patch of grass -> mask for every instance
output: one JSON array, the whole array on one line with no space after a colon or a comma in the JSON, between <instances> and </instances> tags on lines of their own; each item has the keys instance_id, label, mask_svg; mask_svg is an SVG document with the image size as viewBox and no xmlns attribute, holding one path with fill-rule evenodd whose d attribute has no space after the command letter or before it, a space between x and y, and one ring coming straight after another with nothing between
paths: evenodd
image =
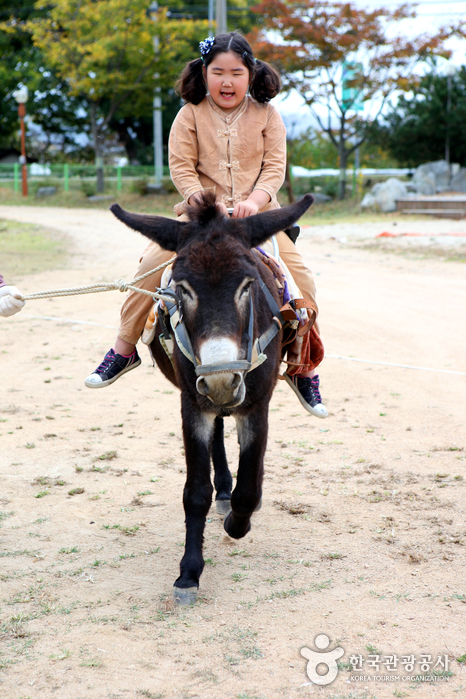
<instances>
[{"instance_id":1,"label":"patch of grass","mask_svg":"<svg viewBox=\"0 0 466 699\"><path fill-rule=\"evenodd\" d=\"M311 506L306 504L300 503L291 503L283 501L274 501L274 506L278 509L286 512L294 516L298 515L305 514L311 509Z\"/></svg>"},{"instance_id":2,"label":"patch of grass","mask_svg":"<svg viewBox=\"0 0 466 699\"><path fill-rule=\"evenodd\" d=\"M85 492L85 489L81 487L76 487L78 488L70 489L72 490L68 491L68 495L73 496L79 494L81 494Z\"/></svg>"},{"instance_id":3,"label":"patch of grass","mask_svg":"<svg viewBox=\"0 0 466 699\"><path fill-rule=\"evenodd\" d=\"M0 257L2 261L2 272L6 279L14 279L34 273L65 267L68 256L69 243L65 236L50 228L46 228L36 225L12 221L0 220ZM2 204L3 200L3 190L2 192Z\"/></svg>"},{"instance_id":4,"label":"patch of grass","mask_svg":"<svg viewBox=\"0 0 466 699\"><path fill-rule=\"evenodd\" d=\"M94 463L92 467L90 470L91 472L95 472L104 473L111 467L107 466L98 466L95 464Z\"/></svg>"},{"instance_id":5,"label":"patch of grass","mask_svg":"<svg viewBox=\"0 0 466 699\"><path fill-rule=\"evenodd\" d=\"M380 655L382 654L382 651L378 649L374 646L371 644L367 644L366 646L366 650L367 650L369 654Z\"/></svg>"},{"instance_id":6,"label":"patch of grass","mask_svg":"<svg viewBox=\"0 0 466 699\"><path fill-rule=\"evenodd\" d=\"M94 459L94 461L109 461L118 458L118 456L117 451L113 450L106 452L99 456Z\"/></svg>"},{"instance_id":7,"label":"patch of grass","mask_svg":"<svg viewBox=\"0 0 466 699\"><path fill-rule=\"evenodd\" d=\"M80 666L85 667L102 667L103 663L100 659L92 658L84 660L80 664Z\"/></svg>"},{"instance_id":8,"label":"patch of grass","mask_svg":"<svg viewBox=\"0 0 466 699\"><path fill-rule=\"evenodd\" d=\"M43 490L34 495L35 498L39 499L44 497L51 493L50 492L49 490Z\"/></svg>"},{"instance_id":9,"label":"patch of grass","mask_svg":"<svg viewBox=\"0 0 466 699\"><path fill-rule=\"evenodd\" d=\"M228 555L232 557L235 556L250 557L251 555L252 554L248 554L245 550L240 550L235 548L234 550L228 552Z\"/></svg>"},{"instance_id":10,"label":"patch of grass","mask_svg":"<svg viewBox=\"0 0 466 699\"><path fill-rule=\"evenodd\" d=\"M68 658L71 657L71 651L68 649L62 649L61 653L57 655L56 654L52 654L48 657L52 660L60 660L60 661Z\"/></svg>"},{"instance_id":11,"label":"patch of grass","mask_svg":"<svg viewBox=\"0 0 466 699\"><path fill-rule=\"evenodd\" d=\"M38 476L32 481L32 485L39 485L46 486L50 485L51 481L50 477Z\"/></svg>"},{"instance_id":12,"label":"patch of grass","mask_svg":"<svg viewBox=\"0 0 466 699\"><path fill-rule=\"evenodd\" d=\"M63 547L59 549L59 553L64 554L78 553L80 549L76 546L72 546L74 547Z\"/></svg>"},{"instance_id":13,"label":"patch of grass","mask_svg":"<svg viewBox=\"0 0 466 699\"><path fill-rule=\"evenodd\" d=\"M15 514L14 511L6 512L1 512L0 510L0 522L14 515Z\"/></svg>"},{"instance_id":14,"label":"patch of grass","mask_svg":"<svg viewBox=\"0 0 466 699\"><path fill-rule=\"evenodd\" d=\"M134 525L132 526L120 527L121 532L127 536L135 536L140 527L138 526L140 525Z\"/></svg>"}]
</instances>

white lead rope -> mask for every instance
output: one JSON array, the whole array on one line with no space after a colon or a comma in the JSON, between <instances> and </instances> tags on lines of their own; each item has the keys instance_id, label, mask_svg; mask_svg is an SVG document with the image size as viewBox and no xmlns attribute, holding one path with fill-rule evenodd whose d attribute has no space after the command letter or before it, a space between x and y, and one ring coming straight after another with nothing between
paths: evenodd
<instances>
[{"instance_id":1,"label":"white lead rope","mask_svg":"<svg viewBox=\"0 0 466 699\"><path fill-rule=\"evenodd\" d=\"M157 291L148 291L135 286L134 285L174 262L176 255L171 258L171 259L146 273L134 279L130 282L126 282L122 280L117 280L114 282L104 282L99 284L38 292L21 296L22 301L48 298L69 296L117 290L124 292L129 290L160 299L164 298L163 294Z\"/></svg>"}]
</instances>

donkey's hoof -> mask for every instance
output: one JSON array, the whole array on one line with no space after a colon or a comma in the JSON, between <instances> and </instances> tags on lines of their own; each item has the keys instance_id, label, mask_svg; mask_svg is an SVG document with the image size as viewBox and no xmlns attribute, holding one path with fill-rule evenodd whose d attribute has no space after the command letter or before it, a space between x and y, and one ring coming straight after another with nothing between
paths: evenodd
<instances>
[{"instance_id":1,"label":"donkey's hoof","mask_svg":"<svg viewBox=\"0 0 466 699\"><path fill-rule=\"evenodd\" d=\"M216 508L216 512L219 514L224 516L229 514L229 513L231 509L231 503L230 499L217 499L215 502Z\"/></svg>"},{"instance_id":2,"label":"donkey's hoof","mask_svg":"<svg viewBox=\"0 0 466 699\"><path fill-rule=\"evenodd\" d=\"M192 605L196 603L197 599L198 587L183 588L179 588L174 585L173 592L175 601L177 605L182 606L187 606Z\"/></svg>"},{"instance_id":3,"label":"donkey's hoof","mask_svg":"<svg viewBox=\"0 0 466 699\"><path fill-rule=\"evenodd\" d=\"M249 532L251 528L251 523L249 519L246 525L240 528L237 524L236 530L233 525L232 512L231 512L224 518L224 529L229 536L236 539L239 539L243 537Z\"/></svg>"}]
</instances>

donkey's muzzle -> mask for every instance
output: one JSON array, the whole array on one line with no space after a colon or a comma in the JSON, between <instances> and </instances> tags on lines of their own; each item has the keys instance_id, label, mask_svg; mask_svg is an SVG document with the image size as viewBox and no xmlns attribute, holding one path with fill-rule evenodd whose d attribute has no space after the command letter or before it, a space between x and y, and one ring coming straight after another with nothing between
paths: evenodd
<instances>
[{"instance_id":1,"label":"donkey's muzzle","mask_svg":"<svg viewBox=\"0 0 466 699\"><path fill-rule=\"evenodd\" d=\"M197 391L202 395L206 397L216 405L221 406L235 407L241 403L244 399L245 394L244 373L222 371L218 373L211 373L199 376L196 382Z\"/></svg>"}]
</instances>

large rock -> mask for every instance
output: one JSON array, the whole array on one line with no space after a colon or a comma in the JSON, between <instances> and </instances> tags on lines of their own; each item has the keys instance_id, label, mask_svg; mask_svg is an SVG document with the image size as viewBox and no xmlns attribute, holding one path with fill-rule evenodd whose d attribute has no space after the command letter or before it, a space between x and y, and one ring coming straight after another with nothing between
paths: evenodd
<instances>
[{"instance_id":1,"label":"large rock","mask_svg":"<svg viewBox=\"0 0 466 699\"><path fill-rule=\"evenodd\" d=\"M53 186L45 186L37 189L36 196L40 198L43 197L55 195L57 192L57 187Z\"/></svg>"},{"instance_id":2,"label":"large rock","mask_svg":"<svg viewBox=\"0 0 466 699\"><path fill-rule=\"evenodd\" d=\"M314 199L316 204L321 203L328 203L326 202L332 201L332 197L327 195L320 192L315 192L313 193Z\"/></svg>"},{"instance_id":3,"label":"large rock","mask_svg":"<svg viewBox=\"0 0 466 699\"><path fill-rule=\"evenodd\" d=\"M451 181L451 188L450 186L451 191L462 192L466 192L466 168L460 168L457 172L453 177Z\"/></svg>"},{"instance_id":4,"label":"large rock","mask_svg":"<svg viewBox=\"0 0 466 699\"><path fill-rule=\"evenodd\" d=\"M408 192L405 184L396 178L392 177L384 182L376 184L372 189L371 193L375 198L377 209L384 213L389 212L396 211L396 200L407 196Z\"/></svg>"},{"instance_id":5,"label":"large rock","mask_svg":"<svg viewBox=\"0 0 466 699\"><path fill-rule=\"evenodd\" d=\"M436 177L435 173L431 169L432 163L426 163L417 168L412 179L412 183L415 187L417 193L423 195L431 195L436 194L437 190Z\"/></svg>"},{"instance_id":6,"label":"large rock","mask_svg":"<svg viewBox=\"0 0 466 699\"><path fill-rule=\"evenodd\" d=\"M376 208L376 202L377 204L375 197L371 192L367 192L360 203L360 208L365 209L372 209Z\"/></svg>"},{"instance_id":7,"label":"large rock","mask_svg":"<svg viewBox=\"0 0 466 699\"><path fill-rule=\"evenodd\" d=\"M466 191L463 189L456 189L455 180L460 171L460 166L454 163L448 164L446 160L440 160L420 165L416 170L412 180L416 193L423 195L430 195L441 192L450 191ZM459 181L461 187L461 177Z\"/></svg>"}]
</instances>

